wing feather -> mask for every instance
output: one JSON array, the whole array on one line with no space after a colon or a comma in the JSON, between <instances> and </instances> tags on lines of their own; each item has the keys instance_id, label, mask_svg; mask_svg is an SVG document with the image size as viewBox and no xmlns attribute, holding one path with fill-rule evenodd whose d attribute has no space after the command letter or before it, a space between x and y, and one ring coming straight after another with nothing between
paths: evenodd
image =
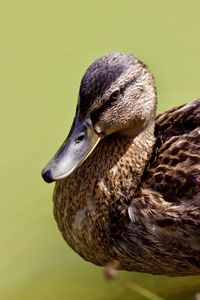
<instances>
[{"instance_id":1,"label":"wing feather","mask_svg":"<svg viewBox=\"0 0 200 300\"><path fill-rule=\"evenodd\" d=\"M156 120L156 126L155 130L156 140L154 151L145 176L145 182L144 187L150 188L162 194L165 201L175 203L186 203L190 205L196 205L200 206L200 98L191 103L178 107L158 116Z\"/></svg>"}]
</instances>

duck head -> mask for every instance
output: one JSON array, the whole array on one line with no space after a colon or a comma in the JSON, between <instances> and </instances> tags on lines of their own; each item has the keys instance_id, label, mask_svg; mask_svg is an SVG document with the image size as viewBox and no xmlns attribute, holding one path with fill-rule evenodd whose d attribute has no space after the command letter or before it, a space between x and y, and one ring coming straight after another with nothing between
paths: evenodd
<instances>
[{"instance_id":1,"label":"duck head","mask_svg":"<svg viewBox=\"0 0 200 300\"><path fill-rule=\"evenodd\" d=\"M68 176L83 163L101 140L110 135L116 133L123 135L130 135L135 137L151 123L155 122L156 100L156 91L153 77L147 66L135 58L131 55L126 55L118 52L109 54L98 59L88 68L82 79L80 87L76 112L72 126L67 138L54 156L42 171L42 177L46 182L50 182L66 178Z\"/></svg>"}]
</instances>

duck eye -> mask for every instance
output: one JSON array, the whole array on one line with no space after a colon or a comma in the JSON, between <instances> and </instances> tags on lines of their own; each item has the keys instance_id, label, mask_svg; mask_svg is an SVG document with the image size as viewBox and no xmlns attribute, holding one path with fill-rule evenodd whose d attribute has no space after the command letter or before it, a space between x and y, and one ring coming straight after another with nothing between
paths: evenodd
<instances>
[{"instance_id":1,"label":"duck eye","mask_svg":"<svg viewBox=\"0 0 200 300\"><path fill-rule=\"evenodd\" d=\"M119 92L121 91L117 90L113 92L110 97L112 100L117 100L118 96L119 96Z\"/></svg>"},{"instance_id":2,"label":"duck eye","mask_svg":"<svg viewBox=\"0 0 200 300\"><path fill-rule=\"evenodd\" d=\"M76 139L75 142L78 143L82 142L85 138L85 133L81 133Z\"/></svg>"}]
</instances>

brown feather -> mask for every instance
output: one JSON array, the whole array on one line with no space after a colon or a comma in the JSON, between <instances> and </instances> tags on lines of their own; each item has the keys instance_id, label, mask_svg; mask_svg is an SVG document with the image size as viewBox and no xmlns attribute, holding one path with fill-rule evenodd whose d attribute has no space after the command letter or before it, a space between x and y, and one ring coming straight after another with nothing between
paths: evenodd
<instances>
[{"instance_id":1,"label":"brown feather","mask_svg":"<svg viewBox=\"0 0 200 300\"><path fill-rule=\"evenodd\" d=\"M107 265L113 261L117 261L120 269L168 275L172 276L200 274L200 99L165 112L157 117L155 123L156 94L153 77L147 68L140 61L134 60L134 64L125 68L125 73L120 69L120 76L113 85L122 84L129 78L136 78L131 86L120 97L120 102L115 101L111 106L105 105L106 111L102 111L98 119L98 126L106 136L89 156L86 161L67 178L56 182L54 193L54 214L60 230L64 238L70 246L86 260L98 265ZM95 100L90 101L92 106L87 108L85 114L92 113L92 107L101 107L101 100L98 96ZM113 86L110 78L108 91L104 85L103 103L106 103ZM95 68L95 76L99 78L101 70ZM106 56L106 67L109 63L109 56ZM95 77L92 82L95 87Z\"/></svg>"}]
</instances>

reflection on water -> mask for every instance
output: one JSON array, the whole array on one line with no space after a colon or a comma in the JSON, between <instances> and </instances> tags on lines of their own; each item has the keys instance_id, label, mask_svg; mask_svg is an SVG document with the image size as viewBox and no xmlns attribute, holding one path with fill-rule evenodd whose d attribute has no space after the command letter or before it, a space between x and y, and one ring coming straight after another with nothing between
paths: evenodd
<instances>
[{"instance_id":1,"label":"reflection on water","mask_svg":"<svg viewBox=\"0 0 200 300\"><path fill-rule=\"evenodd\" d=\"M30 1L21 0L11 3L2 0L0 12L0 35L1 39L0 58L0 94L2 115L0 128L1 138L1 207L0 230L1 239L0 290L1 299L7 300L40 299L46 300L63 299L145 299L131 290L123 281L134 282L160 295L165 299L194 299L194 293L200 289L199 278L171 278L132 273L121 272L120 276L123 280L111 282L104 282L101 269L83 261L65 245L53 219L51 197L53 185L45 185L40 178L40 171L45 163L53 154L66 134L72 120L80 79L87 66L97 57L111 51L118 50L133 53L150 65L157 79L160 111L187 101L200 95L199 77L200 55L200 42L198 38L200 29L199 4L196 0L186 5L179 1L162 3L158 0L137 2L128 0L121 3L113 0L95 3L91 1L69 3L62 0L52 3L45 1Z\"/></svg>"}]
</instances>

